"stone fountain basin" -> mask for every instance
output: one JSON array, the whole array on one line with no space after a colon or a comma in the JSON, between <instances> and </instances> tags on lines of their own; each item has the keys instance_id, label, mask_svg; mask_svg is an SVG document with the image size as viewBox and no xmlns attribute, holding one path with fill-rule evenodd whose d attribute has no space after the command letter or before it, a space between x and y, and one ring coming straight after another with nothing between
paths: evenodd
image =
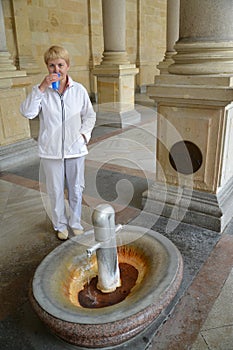
<instances>
[{"instance_id":1,"label":"stone fountain basin","mask_svg":"<svg viewBox=\"0 0 233 350\"><path fill-rule=\"evenodd\" d=\"M89 280L98 274L96 255L94 254L88 260L86 249L94 244L94 234L92 230L79 237L75 237L65 242L55 249L41 262L35 273L30 290L30 300L35 311L51 332L69 343L83 347L100 348L117 345L130 339L140 333L156 319L164 308L169 304L176 294L181 282L183 273L183 265L182 258L178 250L172 242L157 232L136 226L126 225L117 235L118 255L119 263L125 262L135 267L138 271L138 277L135 285L126 299L117 304L96 309L91 309L80 306L77 297L78 293Z\"/></svg>"}]
</instances>

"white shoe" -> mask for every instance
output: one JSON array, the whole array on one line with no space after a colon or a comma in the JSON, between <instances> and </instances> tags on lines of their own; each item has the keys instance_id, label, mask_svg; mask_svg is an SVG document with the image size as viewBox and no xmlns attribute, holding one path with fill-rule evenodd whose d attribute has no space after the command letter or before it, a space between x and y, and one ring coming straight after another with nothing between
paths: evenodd
<instances>
[{"instance_id":1,"label":"white shoe","mask_svg":"<svg viewBox=\"0 0 233 350\"><path fill-rule=\"evenodd\" d=\"M58 230L57 235L60 240L67 240L68 236L68 231L69 230L65 229L63 231L59 231Z\"/></svg>"},{"instance_id":2,"label":"white shoe","mask_svg":"<svg viewBox=\"0 0 233 350\"><path fill-rule=\"evenodd\" d=\"M79 235L84 233L84 231L79 229L72 229L75 236Z\"/></svg>"}]
</instances>

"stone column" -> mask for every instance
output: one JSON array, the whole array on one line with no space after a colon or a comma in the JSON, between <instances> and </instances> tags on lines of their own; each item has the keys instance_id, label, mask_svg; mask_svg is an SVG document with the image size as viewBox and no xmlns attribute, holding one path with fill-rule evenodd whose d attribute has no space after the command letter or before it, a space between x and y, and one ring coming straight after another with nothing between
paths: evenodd
<instances>
[{"instance_id":1,"label":"stone column","mask_svg":"<svg viewBox=\"0 0 233 350\"><path fill-rule=\"evenodd\" d=\"M5 30L4 16L3 11L2 4L2 0L0 0L0 88L7 88L11 87L12 83L12 77L14 77L17 75L16 70L16 66L14 65L7 48Z\"/></svg>"},{"instance_id":2,"label":"stone column","mask_svg":"<svg viewBox=\"0 0 233 350\"><path fill-rule=\"evenodd\" d=\"M26 72L17 70L10 58L10 55L7 49L2 1L0 0L0 34L1 32L0 41L0 122L1 126L0 131L0 143L1 161L0 170L3 170L10 166L12 162L21 161L24 155L28 160L32 154L36 155L36 145L35 141L31 139L30 132L29 121L21 116L19 112L19 108L20 104L25 97L25 93L24 89L26 82Z\"/></svg>"},{"instance_id":3,"label":"stone column","mask_svg":"<svg viewBox=\"0 0 233 350\"><path fill-rule=\"evenodd\" d=\"M173 62L174 64L173 57L175 53L176 55L176 51L174 47L177 40L178 40L179 36L179 16L180 4L180 0L167 0L167 13L166 42L167 48L166 46L166 51L163 62L162 60L157 67L160 71L160 74L167 74L168 72L168 68Z\"/></svg>"},{"instance_id":4,"label":"stone column","mask_svg":"<svg viewBox=\"0 0 233 350\"><path fill-rule=\"evenodd\" d=\"M1 32L0 39L0 72L8 71L12 71L16 70L16 68L13 63L14 62L10 59L10 55L7 49L5 32L5 28L3 11L2 6L2 1L0 0L0 34Z\"/></svg>"},{"instance_id":5,"label":"stone column","mask_svg":"<svg viewBox=\"0 0 233 350\"><path fill-rule=\"evenodd\" d=\"M114 123L114 126L123 127L140 121L140 116L134 109L135 83L135 76L138 72L138 70L134 64L130 64L125 47L125 0L102 0L103 27L104 35L104 49L102 63L96 67L93 72L97 77L97 92L99 109L97 115L97 123L102 124Z\"/></svg>"},{"instance_id":6,"label":"stone column","mask_svg":"<svg viewBox=\"0 0 233 350\"><path fill-rule=\"evenodd\" d=\"M217 0L207 0L203 1L199 0L195 1L181 0L180 15L180 35L179 40L175 46L177 54L174 58L175 63L168 68L170 73L186 75L191 74L233 74L233 31L232 20L233 2L226 0L221 1Z\"/></svg>"},{"instance_id":7,"label":"stone column","mask_svg":"<svg viewBox=\"0 0 233 350\"><path fill-rule=\"evenodd\" d=\"M226 0L180 0L180 35L175 47L177 54L173 56L174 63L169 66L168 70L170 74L166 74L155 77L155 84L147 88L147 95L158 103L157 160L156 181L150 189L144 195L144 204L148 211L159 214L169 218L208 228L215 231L222 232L233 215L233 154L232 150L233 120L233 31L231 15L233 11L233 2Z\"/></svg>"},{"instance_id":8,"label":"stone column","mask_svg":"<svg viewBox=\"0 0 233 350\"><path fill-rule=\"evenodd\" d=\"M14 22L16 39L17 43L18 55L17 60L17 64L20 70L26 70L27 74L33 74L40 73L40 69L35 58L33 56L31 46L31 34L29 26L29 18L27 2L23 0L12 0L14 15Z\"/></svg>"},{"instance_id":9,"label":"stone column","mask_svg":"<svg viewBox=\"0 0 233 350\"><path fill-rule=\"evenodd\" d=\"M103 65L110 64L130 64L127 55L125 45L125 30L126 26L125 19L125 0L102 0L103 25L104 45L103 59L102 63Z\"/></svg>"}]
</instances>

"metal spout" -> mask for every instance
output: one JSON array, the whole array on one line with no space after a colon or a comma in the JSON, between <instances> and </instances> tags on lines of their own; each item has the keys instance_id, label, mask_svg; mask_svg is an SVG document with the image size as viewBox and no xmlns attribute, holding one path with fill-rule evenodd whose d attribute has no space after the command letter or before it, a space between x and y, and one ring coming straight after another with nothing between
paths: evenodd
<instances>
[{"instance_id":1,"label":"metal spout","mask_svg":"<svg viewBox=\"0 0 233 350\"><path fill-rule=\"evenodd\" d=\"M87 254L87 257L91 257L94 252L99 248L100 248L101 244L100 243L96 243L95 245L91 247L86 250Z\"/></svg>"},{"instance_id":2,"label":"metal spout","mask_svg":"<svg viewBox=\"0 0 233 350\"><path fill-rule=\"evenodd\" d=\"M113 207L107 204L99 204L95 209L92 216L92 223L93 221L95 239L96 243L87 253L92 254L93 251L96 251L97 260L98 268L98 281L97 288L101 290L103 293L107 293L115 291L115 289L121 285L119 268L118 263L117 249L116 242L116 238L115 213ZM117 226L118 230L122 228L121 224L118 228Z\"/></svg>"},{"instance_id":3,"label":"metal spout","mask_svg":"<svg viewBox=\"0 0 233 350\"><path fill-rule=\"evenodd\" d=\"M93 253L97 251L97 248L98 250L101 246L101 242L96 242L96 244L95 244L91 247L86 250L87 256L87 257L91 257ZM119 232L121 229L122 231L123 225L119 224L115 226L115 233Z\"/></svg>"}]
</instances>

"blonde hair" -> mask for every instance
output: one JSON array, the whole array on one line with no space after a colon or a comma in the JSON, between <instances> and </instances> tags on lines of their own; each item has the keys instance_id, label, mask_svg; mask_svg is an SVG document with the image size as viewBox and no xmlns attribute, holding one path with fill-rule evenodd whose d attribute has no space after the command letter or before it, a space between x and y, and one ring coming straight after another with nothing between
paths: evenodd
<instances>
[{"instance_id":1,"label":"blonde hair","mask_svg":"<svg viewBox=\"0 0 233 350\"><path fill-rule=\"evenodd\" d=\"M60 58L65 60L68 66L70 65L70 60L68 51L64 48L59 46L53 45L55 46L51 46L44 54L44 61L47 66L49 60L59 59Z\"/></svg>"}]
</instances>

